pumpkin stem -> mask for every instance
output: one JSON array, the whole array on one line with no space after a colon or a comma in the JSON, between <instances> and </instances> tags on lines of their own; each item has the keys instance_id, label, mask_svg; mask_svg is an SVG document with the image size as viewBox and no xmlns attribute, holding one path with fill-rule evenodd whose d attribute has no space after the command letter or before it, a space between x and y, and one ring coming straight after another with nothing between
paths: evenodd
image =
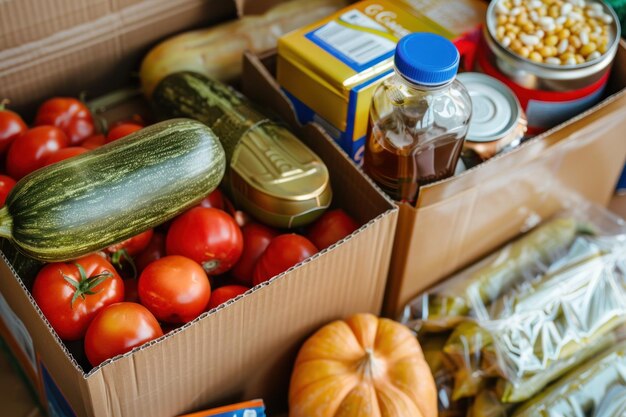
<instances>
[{"instance_id":1,"label":"pumpkin stem","mask_svg":"<svg viewBox=\"0 0 626 417\"><path fill-rule=\"evenodd\" d=\"M366 354L358 363L357 366L357 371L361 374L363 379L371 379L376 378L382 373L381 365L380 361L376 357L373 349L369 347L364 349Z\"/></svg>"},{"instance_id":2,"label":"pumpkin stem","mask_svg":"<svg viewBox=\"0 0 626 417\"><path fill-rule=\"evenodd\" d=\"M8 208L6 205L0 209L0 237L11 239L12 237L12 226L13 220L8 210Z\"/></svg>"}]
</instances>

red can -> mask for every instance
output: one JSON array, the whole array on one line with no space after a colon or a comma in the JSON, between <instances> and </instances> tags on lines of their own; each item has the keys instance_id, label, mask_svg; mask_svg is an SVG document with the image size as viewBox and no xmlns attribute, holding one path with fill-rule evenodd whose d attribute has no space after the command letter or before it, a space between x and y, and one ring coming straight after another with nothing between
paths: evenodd
<instances>
[{"instance_id":1,"label":"red can","mask_svg":"<svg viewBox=\"0 0 626 417\"><path fill-rule=\"evenodd\" d=\"M580 64L570 65L559 65L534 62L515 53L501 44L496 37L496 8L501 0L493 0L489 7L482 40L477 52L477 69L505 83L516 95L528 118L528 134L540 133L571 118L593 106L601 99L609 78L611 66L619 45L620 33L619 21L612 8L599 1L605 13L613 17L610 33L611 41L610 46L604 54L597 59Z\"/></svg>"}]
</instances>

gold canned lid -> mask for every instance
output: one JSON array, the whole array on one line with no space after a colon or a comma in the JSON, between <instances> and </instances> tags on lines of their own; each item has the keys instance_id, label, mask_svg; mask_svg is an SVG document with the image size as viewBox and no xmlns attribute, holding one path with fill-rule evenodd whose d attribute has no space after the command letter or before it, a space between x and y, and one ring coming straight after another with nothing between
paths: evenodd
<instances>
[{"instance_id":1,"label":"gold canned lid","mask_svg":"<svg viewBox=\"0 0 626 417\"><path fill-rule=\"evenodd\" d=\"M289 228L305 225L315 220L331 205L332 193L328 169L319 157L292 134L289 130L270 120L264 120L251 128L242 138L236 147L231 158L228 179L233 196L239 205L259 220L274 227Z\"/></svg>"}]
</instances>

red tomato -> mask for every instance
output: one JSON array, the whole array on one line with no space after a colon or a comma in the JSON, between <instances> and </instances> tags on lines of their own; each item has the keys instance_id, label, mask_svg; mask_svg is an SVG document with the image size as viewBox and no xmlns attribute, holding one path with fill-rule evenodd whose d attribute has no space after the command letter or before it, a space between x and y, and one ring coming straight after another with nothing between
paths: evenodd
<instances>
[{"instance_id":1,"label":"red tomato","mask_svg":"<svg viewBox=\"0 0 626 417\"><path fill-rule=\"evenodd\" d=\"M217 188L212 192L199 203L200 207L211 208L216 208L221 210L225 210L224 197L221 191Z\"/></svg>"},{"instance_id":2,"label":"red tomato","mask_svg":"<svg viewBox=\"0 0 626 417\"><path fill-rule=\"evenodd\" d=\"M0 207L4 205L7 197L12 188L14 187L16 183L13 179L8 176L4 175L0 175Z\"/></svg>"},{"instance_id":3,"label":"red tomato","mask_svg":"<svg viewBox=\"0 0 626 417\"><path fill-rule=\"evenodd\" d=\"M63 130L72 145L76 145L93 134L95 129L93 119L91 113L85 104L79 100L74 98L59 97L46 100L39 108L35 120L35 126L50 125L55 126Z\"/></svg>"},{"instance_id":4,"label":"red tomato","mask_svg":"<svg viewBox=\"0 0 626 417\"><path fill-rule=\"evenodd\" d=\"M110 246L104 251L111 254L113 254L118 251L125 250L129 256L135 256L145 249L149 244L153 236L153 229L149 229L141 233L123 241Z\"/></svg>"},{"instance_id":5,"label":"red tomato","mask_svg":"<svg viewBox=\"0 0 626 417\"><path fill-rule=\"evenodd\" d=\"M4 103L0 105L0 154L4 153L15 139L23 134L28 128L20 116L16 113L12 111L4 109Z\"/></svg>"},{"instance_id":6,"label":"red tomato","mask_svg":"<svg viewBox=\"0 0 626 417\"><path fill-rule=\"evenodd\" d=\"M69 263L52 263L43 267L36 277L33 287L32 293L35 300L50 323L61 339L70 341L82 338L90 322L101 309L111 304L122 301L124 297L124 285L122 280L110 263L97 254L92 254Z\"/></svg>"},{"instance_id":7,"label":"red tomato","mask_svg":"<svg viewBox=\"0 0 626 417\"><path fill-rule=\"evenodd\" d=\"M88 149L81 147L66 147L68 148L63 148L57 151L45 158L43 166L50 165L61 161L84 153L88 151Z\"/></svg>"},{"instance_id":8,"label":"red tomato","mask_svg":"<svg viewBox=\"0 0 626 417\"><path fill-rule=\"evenodd\" d=\"M256 223L249 223L242 228L243 242L243 251L239 260L235 265L230 272L232 276L241 282L251 286L253 285L253 276L254 268L256 263L268 246L273 238L277 236L278 232L266 226Z\"/></svg>"},{"instance_id":9,"label":"red tomato","mask_svg":"<svg viewBox=\"0 0 626 417\"><path fill-rule=\"evenodd\" d=\"M318 249L309 240L302 236L293 233L280 235L272 240L256 264L253 276L253 284L257 285L268 280L317 253Z\"/></svg>"},{"instance_id":10,"label":"red tomato","mask_svg":"<svg viewBox=\"0 0 626 417\"><path fill-rule=\"evenodd\" d=\"M133 116L129 118L117 121L111 125L110 125L109 129L112 129L120 125L124 124L128 124L128 123L140 125L145 127L146 123L143 118L140 114L133 114Z\"/></svg>"},{"instance_id":11,"label":"red tomato","mask_svg":"<svg viewBox=\"0 0 626 417\"><path fill-rule=\"evenodd\" d=\"M137 278L137 269L133 257L147 247L153 235L153 229L150 229L123 241L107 247L104 251L109 257L112 263L120 272L124 273L124 278Z\"/></svg>"},{"instance_id":12,"label":"red tomato","mask_svg":"<svg viewBox=\"0 0 626 417\"><path fill-rule=\"evenodd\" d=\"M180 255L185 256L201 264L207 273L217 275L228 271L239 259L243 250L243 237L240 229L232 217L223 211L213 208L195 207L178 217L171 225L166 238L166 254L171 255Z\"/></svg>"},{"instance_id":13,"label":"red tomato","mask_svg":"<svg viewBox=\"0 0 626 417\"><path fill-rule=\"evenodd\" d=\"M102 134L97 134L89 137L84 141L81 144L82 147L90 150L95 149L105 144L106 144L106 139L104 135Z\"/></svg>"},{"instance_id":14,"label":"red tomato","mask_svg":"<svg viewBox=\"0 0 626 417\"><path fill-rule=\"evenodd\" d=\"M356 230L360 226L356 222L341 209L336 209L325 212L314 224L309 227L307 237L315 246L321 250L326 248L349 235Z\"/></svg>"},{"instance_id":15,"label":"red tomato","mask_svg":"<svg viewBox=\"0 0 626 417\"><path fill-rule=\"evenodd\" d=\"M106 139L106 143L109 143L119 139L137 131L143 129L143 126L135 123L123 123L112 128L108 133Z\"/></svg>"},{"instance_id":16,"label":"red tomato","mask_svg":"<svg viewBox=\"0 0 626 417\"><path fill-rule=\"evenodd\" d=\"M85 353L92 366L96 366L108 359L128 352L134 348L162 336L163 332L155 317L142 305L130 302L120 302L108 306L98 313L88 328L85 337Z\"/></svg>"},{"instance_id":17,"label":"red tomato","mask_svg":"<svg viewBox=\"0 0 626 417\"><path fill-rule=\"evenodd\" d=\"M66 136L61 129L51 126L40 126L28 130L24 134L14 141L10 147L7 155L6 168L9 175L17 181L29 173L44 166L45 159L60 149L68 146L69 142Z\"/></svg>"},{"instance_id":18,"label":"red tomato","mask_svg":"<svg viewBox=\"0 0 626 417\"><path fill-rule=\"evenodd\" d=\"M141 274L138 285L138 292L141 303L149 309L159 321L170 323L183 323L191 321L204 311L210 299L211 289L208 277L200 265L190 259L180 256L167 256L148 265Z\"/></svg>"},{"instance_id":19,"label":"red tomato","mask_svg":"<svg viewBox=\"0 0 626 417\"><path fill-rule=\"evenodd\" d=\"M151 263L165 256L165 236L161 233L155 232L153 235L151 240L145 249L134 258L136 269L140 273Z\"/></svg>"},{"instance_id":20,"label":"red tomato","mask_svg":"<svg viewBox=\"0 0 626 417\"><path fill-rule=\"evenodd\" d=\"M244 286L236 285L228 285L216 289L212 291L209 303L207 307L207 311L212 309L224 303L229 300L234 298L246 292L249 288Z\"/></svg>"}]
</instances>

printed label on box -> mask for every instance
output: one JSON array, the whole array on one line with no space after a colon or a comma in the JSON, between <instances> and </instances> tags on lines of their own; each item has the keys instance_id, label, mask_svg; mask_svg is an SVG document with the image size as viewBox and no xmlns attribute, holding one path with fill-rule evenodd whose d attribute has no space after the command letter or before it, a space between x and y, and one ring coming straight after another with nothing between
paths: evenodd
<instances>
[{"instance_id":1,"label":"printed label on box","mask_svg":"<svg viewBox=\"0 0 626 417\"><path fill-rule=\"evenodd\" d=\"M6 338L10 338L14 346L18 348L21 352L14 352L18 357L23 367L29 367L25 370L29 376L37 375L37 368L35 352L33 341L23 323L12 310L2 295L0 295L0 318L6 328L7 335L2 334Z\"/></svg>"},{"instance_id":2,"label":"printed label on box","mask_svg":"<svg viewBox=\"0 0 626 417\"><path fill-rule=\"evenodd\" d=\"M40 366L43 385L47 406L48 413L50 417L76 417L76 415L66 399L42 362L40 360Z\"/></svg>"},{"instance_id":3,"label":"printed label on box","mask_svg":"<svg viewBox=\"0 0 626 417\"><path fill-rule=\"evenodd\" d=\"M343 14L336 20L331 21L314 31L310 32L306 35L310 40L356 71L361 71L392 56L396 45L397 39L387 32L385 27L381 25L360 11L353 9Z\"/></svg>"}]
</instances>

